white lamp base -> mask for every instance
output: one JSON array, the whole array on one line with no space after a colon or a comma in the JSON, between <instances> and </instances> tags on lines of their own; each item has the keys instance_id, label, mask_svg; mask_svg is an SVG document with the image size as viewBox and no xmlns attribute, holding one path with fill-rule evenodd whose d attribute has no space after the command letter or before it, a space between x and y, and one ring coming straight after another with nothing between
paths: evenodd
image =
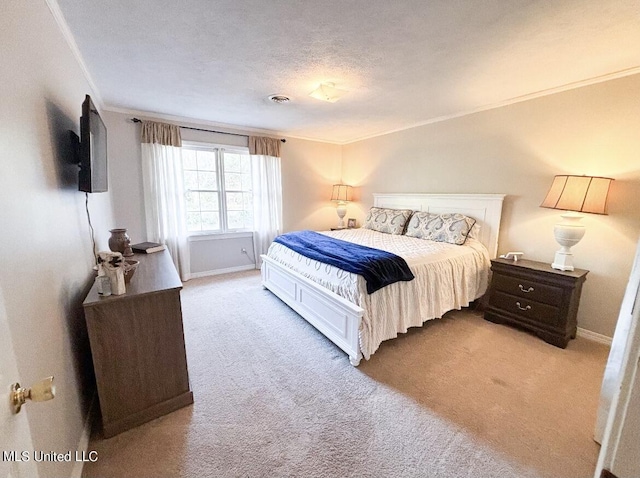
<instances>
[{"instance_id":1,"label":"white lamp base","mask_svg":"<svg viewBox=\"0 0 640 478\"><path fill-rule=\"evenodd\" d=\"M573 263L573 255L570 251L567 253L560 250L555 253L554 260L552 264L552 268L564 271L572 271L575 269Z\"/></svg>"},{"instance_id":2,"label":"white lamp base","mask_svg":"<svg viewBox=\"0 0 640 478\"><path fill-rule=\"evenodd\" d=\"M574 271L573 260L573 255L571 251L571 247L578 243L584 235L586 230L584 226L579 223L582 216L573 212L568 212L560 216L564 219L554 226L554 235L556 240L561 247L556 253L552 264L552 268L564 271Z\"/></svg>"},{"instance_id":3,"label":"white lamp base","mask_svg":"<svg viewBox=\"0 0 640 478\"><path fill-rule=\"evenodd\" d=\"M339 218L339 222L337 227L341 229L346 227L344 222L344 218L346 214L346 203L342 202L339 202L336 209Z\"/></svg>"}]
</instances>

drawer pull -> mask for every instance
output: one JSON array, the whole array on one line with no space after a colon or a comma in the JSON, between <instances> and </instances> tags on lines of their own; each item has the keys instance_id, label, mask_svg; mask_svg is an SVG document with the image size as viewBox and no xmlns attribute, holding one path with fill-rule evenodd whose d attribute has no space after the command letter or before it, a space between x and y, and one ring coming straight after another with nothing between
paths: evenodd
<instances>
[{"instance_id":1,"label":"drawer pull","mask_svg":"<svg viewBox=\"0 0 640 478\"><path fill-rule=\"evenodd\" d=\"M521 284L519 284L519 288L522 292L527 293L535 291L533 287L528 287L528 289L524 289L524 286Z\"/></svg>"},{"instance_id":2,"label":"drawer pull","mask_svg":"<svg viewBox=\"0 0 640 478\"><path fill-rule=\"evenodd\" d=\"M516 305L520 310L525 311L531 310L531 306L530 305L526 305L526 307L522 307L520 302L516 302Z\"/></svg>"}]
</instances>

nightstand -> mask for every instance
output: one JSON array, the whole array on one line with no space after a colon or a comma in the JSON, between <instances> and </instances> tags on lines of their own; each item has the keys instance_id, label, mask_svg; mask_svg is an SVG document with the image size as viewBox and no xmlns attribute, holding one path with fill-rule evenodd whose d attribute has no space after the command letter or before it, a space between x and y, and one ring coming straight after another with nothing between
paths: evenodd
<instances>
[{"instance_id":1,"label":"nightstand","mask_svg":"<svg viewBox=\"0 0 640 478\"><path fill-rule=\"evenodd\" d=\"M582 287L587 275L587 270L562 271L551 268L551 264L527 260L513 261L499 258L491 261L493 273L489 293L489 299L484 318L490 322L515 324L531 331L547 342L562 348L566 347L570 339L575 338L577 327L577 314Z\"/></svg>"}]
</instances>

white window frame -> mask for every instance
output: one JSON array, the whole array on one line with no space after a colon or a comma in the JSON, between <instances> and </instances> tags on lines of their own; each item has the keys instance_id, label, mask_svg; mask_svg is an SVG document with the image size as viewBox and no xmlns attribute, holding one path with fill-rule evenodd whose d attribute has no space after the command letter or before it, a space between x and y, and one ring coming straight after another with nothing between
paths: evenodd
<instances>
[{"instance_id":1,"label":"white window frame","mask_svg":"<svg viewBox=\"0 0 640 478\"><path fill-rule=\"evenodd\" d=\"M219 230L194 231L185 231L189 238L195 238L201 236L225 235L230 236L242 236L247 235L253 232L252 228L234 229L229 229L228 226L225 183L224 178L224 162L223 158L225 152L250 155L248 147L203 142L189 141L182 141L182 147L186 149L199 150L214 151L216 159L218 195L218 201L220 209L220 224L221 226ZM187 215L186 206L186 196L183 200L185 205L183 214ZM185 196L187 192L185 189Z\"/></svg>"}]
</instances>

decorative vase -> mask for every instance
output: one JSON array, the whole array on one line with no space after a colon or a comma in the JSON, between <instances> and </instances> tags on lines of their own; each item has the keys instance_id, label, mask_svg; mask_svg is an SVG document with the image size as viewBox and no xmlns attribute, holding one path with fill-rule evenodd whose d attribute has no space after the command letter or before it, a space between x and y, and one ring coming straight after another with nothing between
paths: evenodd
<instances>
[{"instance_id":1,"label":"decorative vase","mask_svg":"<svg viewBox=\"0 0 640 478\"><path fill-rule=\"evenodd\" d=\"M128 257L134 255L130 245L131 241L126 228L118 228L110 230L111 236L108 241L108 244L111 251L115 252L119 252L123 254L123 256Z\"/></svg>"}]
</instances>

